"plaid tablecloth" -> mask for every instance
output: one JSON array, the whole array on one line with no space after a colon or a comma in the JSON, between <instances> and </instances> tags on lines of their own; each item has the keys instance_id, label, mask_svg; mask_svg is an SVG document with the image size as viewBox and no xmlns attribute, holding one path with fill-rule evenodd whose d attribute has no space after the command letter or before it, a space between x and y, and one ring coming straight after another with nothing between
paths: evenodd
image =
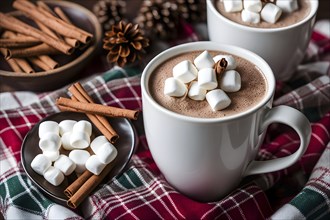
<instances>
[{"instance_id":1,"label":"plaid tablecloth","mask_svg":"<svg viewBox=\"0 0 330 220\"><path fill-rule=\"evenodd\" d=\"M29 130L44 117L59 111L55 104L55 99L67 93L66 87L53 92L36 94L32 93L1 93L0 130L0 212L5 219L213 219L330 219L330 64L330 21L317 22L304 62L298 68L293 79L288 82L278 82L274 105L288 105L300 110L308 117L312 124L312 137L307 151L299 161L289 168L276 172L250 177L243 180L241 185L220 201L209 203L200 203L192 200L176 191L163 177L152 158L144 134L141 117L134 124L138 134L138 147L123 174L98 186L96 190L75 210L56 204L32 183L22 168L20 150L23 139ZM113 68L106 72L83 80L82 84L95 101L102 104L132 109L142 109L140 82L140 70ZM299 139L296 133L284 126L275 124L269 127L265 140L258 155L259 160L287 156L299 147ZM194 35L190 40L199 39ZM31 103L25 102L32 99Z\"/></svg>"}]
</instances>

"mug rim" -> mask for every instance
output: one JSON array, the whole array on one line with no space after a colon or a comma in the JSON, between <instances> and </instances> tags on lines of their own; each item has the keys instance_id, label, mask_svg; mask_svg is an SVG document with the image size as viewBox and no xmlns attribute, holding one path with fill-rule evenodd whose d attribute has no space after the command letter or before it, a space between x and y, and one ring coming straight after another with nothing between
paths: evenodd
<instances>
[{"instance_id":1,"label":"mug rim","mask_svg":"<svg viewBox=\"0 0 330 220\"><path fill-rule=\"evenodd\" d=\"M227 121L236 120L239 118L245 117L253 113L266 106L271 101L272 101L275 90L275 77L272 70L267 62L262 58L258 55L246 49L232 45L224 44L208 41L197 41L179 45L169 48L164 51L160 53L151 60L144 69L141 76L141 83L142 97L145 97L149 103L150 103L157 109L165 114L169 115L178 119L192 122L201 123L223 122ZM266 80L267 85L267 89L266 93L262 99L254 106L249 109L239 113L233 115L215 118L204 118L189 116L174 112L164 107L154 100L149 91L148 84L150 77L156 67L171 57L176 55L195 50L217 50L221 52L229 53L243 58L256 65L260 69Z\"/></svg>"},{"instance_id":2,"label":"mug rim","mask_svg":"<svg viewBox=\"0 0 330 220\"><path fill-rule=\"evenodd\" d=\"M235 22L229 19L224 16L215 8L214 4L214 0L206 0L207 7L209 7L209 8L213 14L217 16L217 18L222 20L225 22L238 28L240 28L246 31L256 32L267 33L278 32L283 31L297 27L302 25L308 22L316 15L319 3L319 0L311 0L309 1L311 5L311 9L308 15L298 22L295 23L288 26L272 28L261 28L248 26L241 24Z\"/></svg>"}]
</instances>

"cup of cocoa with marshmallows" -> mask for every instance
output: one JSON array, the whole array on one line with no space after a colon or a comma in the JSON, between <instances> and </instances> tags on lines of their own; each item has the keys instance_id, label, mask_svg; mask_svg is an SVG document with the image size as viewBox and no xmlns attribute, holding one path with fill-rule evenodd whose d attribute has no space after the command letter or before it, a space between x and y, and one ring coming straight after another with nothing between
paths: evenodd
<instances>
[{"instance_id":1,"label":"cup of cocoa with marshmallows","mask_svg":"<svg viewBox=\"0 0 330 220\"><path fill-rule=\"evenodd\" d=\"M310 39L318 7L318 0L237 0L206 0L207 8L207 22L209 38L212 41L239 46L256 53L264 59L271 67L277 80L284 81L288 81L293 75L297 67L303 59Z\"/></svg>"},{"instance_id":2,"label":"cup of cocoa with marshmallows","mask_svg":"<svg viewBox=\"0 0 330 220\"><path fill-rule=\"evenodd\" d=\"M175 189L196 200L206 202L218 200L230 193L241 181L245 176L276 171L288 167L297 161L304 153L309 143L311 132L311 127L307 118L299 111L287 106L271 107L275 89L275 78L271 68L261 57L250 51L239 47L207 41L208 42L195 42L179 45L168 49L153 58L145 68L141 78L142 100L142 108L145 132L147 140L152 156L160 170L166 179ZM298 134L300 138L300 146L296 152L286 157L264 161L256 161L255 158L262 142L267 128L271 123L283 123L293 128Z\"/></svg>"}]
</instances>

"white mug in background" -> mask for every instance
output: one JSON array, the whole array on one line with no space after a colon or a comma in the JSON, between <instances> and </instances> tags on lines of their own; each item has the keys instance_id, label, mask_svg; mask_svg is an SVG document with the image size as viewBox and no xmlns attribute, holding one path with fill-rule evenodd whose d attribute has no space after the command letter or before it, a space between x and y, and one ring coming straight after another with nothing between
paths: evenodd
<instances>
[{"instance_id":1,"label":"white mug in background","mask_svg":"<svg viewBox=\"0 0 330 220\"><path fill-rule=\"evenodd\" d=\"M206 0L207 8L207 24L209 39L216 42L238 46L254 52L263 58L271 67L277 80L286 81L290 79L300 62L302 61L309 43L318 7L318 0L314 0L310 1L311 10L307 16L302 20L292 25L286 27L276 28L261 28L251 27L236 23L221 15L216 8L214 4L214 0Z\"/></svg>"},{"instance_id":2,"label":"white mug in background","mask_svg":"<svg viewBox=\"0 0 330 220\"><path fill-rule=\"evenodd\" d=\"M179 191L196 200L205 202L217 200L226 195L238 185L244 176L250 175L271 172L286 168L296 162L304 153L309 143L311 132L310 122L300 111L287 106L271 107L275 89L275 79L272 71L268 64L256 54L242 48L211 42L194 42L177 46L164 51L151 60L142 73L141 82L144 126L147 140L153 159L169 183ZM253 63L264 73L268 86L267 92L261 101L248 110L234 115L220 118L198 118L186 116L168 110L157 103L150 94L148 86L149 79L155 68L171 57L187 52L197 50L209 50L227 52L241 57ZM268 125L277 122L287 124L297 132L300 138L300 148L290 156L266 161L254 161Z\"/></svg>"}]
</instances>

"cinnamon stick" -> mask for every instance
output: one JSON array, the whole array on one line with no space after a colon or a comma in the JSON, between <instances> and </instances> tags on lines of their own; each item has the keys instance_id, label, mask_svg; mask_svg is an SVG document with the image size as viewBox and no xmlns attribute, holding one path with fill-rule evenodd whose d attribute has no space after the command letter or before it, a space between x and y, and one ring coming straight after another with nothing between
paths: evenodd
<instances>
[{"instance_id":1,"label":"cinnamon stick","mask_svg":"<svg viewBox=\"0 0 330 220\"><path fill-rule=\"evenodd\" d=\"M50 69L54 69L58 67L59 66L58 62L57 62L47 55L40 55L38 58L43 61L46 65L50 67Z\"/></svg>"},{"instance_id":2,"label":"cinnamon stick","mask_svg":"<svg viewBox=\"0 0 330 220\"><path fill-rule=\"evenodd\" d=\"M37 57L30 57L29 59L31 63L37 66L43 70L45 71L50 70L52 69L47 65L47 64Z\"/></svg>"},{"instance_id":3,"label":"cinnamon stick","mask_svg":"<svg viewBox=\"0 0 330 220\"><path fill-rule=\"evenodd\" d=\"M64 194L69 198L71 198L88 179L94 174L87 170L82 174L72 183L64 190Z\"/></svg>"},{"instance_id":4,"label":"cinnamon stick","mask_svg":"<svg viewBox=\"0 0 330 220\"><path fill-rule=\"evenodd\" d=\"M44 55L57 54L59 53L59 51L48 45L44 43L39 45L26 48L22 48L8 49L5 55L5 59L15 58L28 57Z\"/></svg>"},{"instance_id":5,"label":"cinnamon stick","mask_svg":"<svg viewBox=\"0 0 330 220\"><path fill-rule=\"evenodd\" d=\"M13 7L25 13L30 17L33 19L42 23L51 29L60 34L64 36L73 38L78 40L83 43L86 43L91 40L92 36L92 34L86 32L72 25L68 24L60 19L55 17L50 13L43 9L36 6L32 3L28 1L22 0L17 0L13 2Z\"/></svg>"},{"instance_id":6,"label":"cinnamon stick","mask_svg":"<svg viewBox=\"0 0 330 220\"><path fill-rule=\"evenodd\" d=\"M93 115L93 122L97 127L97 123L99 125L98 129L104 134L111 143L114 143L118 138L119 137L115 130L112 127L106 118L102 116L98 115L89 114L86 116L91 115ZM73 95L72 98L74 98L79 101L82 102L87 103L85 102L93 103L95 103L94 102L81 85L80 83L75 83L68 89L72 94ZM108 131L111 135L111 137L107 137L104 133L108 133Z\"/></svg>"},{"instance_id":7,"label":"cinnamon stick","mask_svg":"<svg viewBox=\"0 0 330 220\"><path fill-rule=\"evenodd\" d=\"M94 189L98 186L109 173L111 171L115 164L116 158L115 160L108 164L100 174L101 175L93 175L82 185L81 186L69 199L67 202L67 205L72 208L77 208L85 198L89 196Z\"/></svg>"},{"instance_id":8,"label":"cinnamon stick","mask_svg":"<svg viewBox=\"0 0 330 220\"><path fill-rule=\"evenodd\" d=\"M73 48L65 43L58 40L49 35L44 33L38 29L35 28L11 16L8 16L3 13L0 12L0 27L30 36L31 36L39 40L64 53L69 55L73 53Z\"/></svg>"},{"instance_id":9,"label":"cinnamon stick","mask_svg":"<svg viewBox=\"0 0 330 220\"><path fill-rule=\"evenodd\" d=\"M30 73L34 73L34 71L28 62L24 59L17 58L15 59L11 58L13 59L10 59L6 60L7 62L10 66L14 72L21 72ZM0 48L0 52L6 57L7 51L8 50L4 48ZM19 68L16 67L18 66Z\"/></svg>"},{"instance_id":10,"label":"cinnamon stick","mask_svg":"<svg viewBox=\"0 0 330 220\"><path fill-rule=\"evenodd\" d=\"M9 59L11 60L7 60L7 62L11 68L14 72L23 72L19 65L17 63L14 59Z\"/></svg>"},{"instance_id":11,"label":"cinnamon stick","mask_svg":"<svg viewBox=\"0 0 330 220\"><path fill-rule=\"evenodd\" d=\"M6 47L4 48L12 47L10 48L22 47L26 47L33 46L39 44L40 44L40 40L39 40L32 38L28 38L28 39L24 37L14 37L16 38L12 38L0 39L0 47Z\"/></svg>"},{"instance_id":12,"label":"cinnamon stick","mask_svg":"<svg viewBox=\"0 0 330 220\"><path fill-rule=\"evenodd\" d=\"M136 120L139 112L135 110L132 110L120 108L93 103L85 103L77 101L62 97L61 97L56 100L56 104L59 105L69 107L75 109L75 111L79 112L83 112L92 114L96 114L111 117L123 117Z\"/></svg>"},{"instance_id":13,"label":"cinnamon stick","mask_svg":"<svg viewBox=\"0 0 330 220\"><path fill-rule=\"evenodd\" d=\"M33 73L35 72L31 66L25 59L20 58L16 58L14 59L18 65L22 68L24 72L29 73Z\"/></svg>"}]
</instances>

